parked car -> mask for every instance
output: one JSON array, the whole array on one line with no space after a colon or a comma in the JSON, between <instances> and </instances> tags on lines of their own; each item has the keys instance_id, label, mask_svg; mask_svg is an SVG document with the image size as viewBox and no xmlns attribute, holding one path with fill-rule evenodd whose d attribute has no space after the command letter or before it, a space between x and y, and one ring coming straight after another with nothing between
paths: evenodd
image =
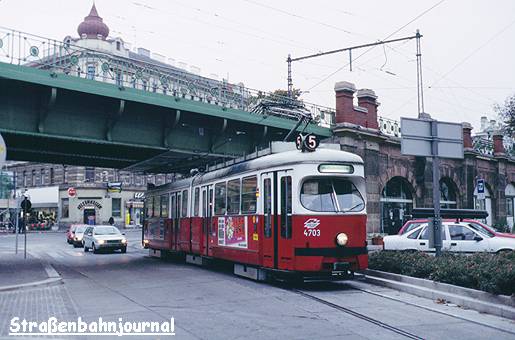
<instances>
[{"instance_id":1,"label":"parked car","mask_svg":"<svg viewBox=\"0 0 515 340\"><path fill-rule=\"evenodd\" d=\"M479 221L471 219L462 219L461 222L472 224L476 229L485 229L489 232L494 234L497 236L504 237L515 238L515 234L506 233L502 233L497 231L493 228ZM415 220L410 220L406 222L400 230L399 229L398 235L401 235L407 233L412 230L421 225L429 222L429 219L413 219ZM456 222L456 219L444 219L443 222Z\"/></svg>"},{"instance_id":2,"label":"parked car","mask_svg":"<svg viewBox=\"0 0 515 340\"><path fill-rule=\"evenodd\" d=\"M499 233L495 233L481 224L462 221L458 222L445 220L442 224L442 251L446 251L466 253L477 252L492 252L511 251L515 250L515 238L505 236ZM423 223L402 234L386 236L383 239L385 250L423 251L430 252L434 252L435 248L429 248L429 229L431 226L427 223Z\"/></svg>"},{"instance_id":3,"label":"parked car","mask_svg":"<svg viewBox=\"0 0 515 340\"><path fill-rule=\"evenodd\" d=\"M67 232L66 231L66 235L67 243L72 245L74 236L75 229L76 229L78 225L70 225Z\"/></svg>"},{"instance_id":4,"label":"parked car","mask_svg":"<svg viewBox=\"0 0 515 340\"><path fill-rule=\"evenodd\" d=\"M86 225L78 225L75 229L73 238L72 243L74 247L82 247L83 245L83 239L84 233L88 226Z\"/></svg>"},{"instance_id":5,"label":"parked car","mask_svg":"<svg viewBox=\"0 0 515 340\"><path fill-rule=\"evenodd\" d=\"M86 228L83 239L84 247L84 251L87 252L91 249L95 254L100 250L113 250L120 249L123 254L127 251L127 240L125 236L116 227L107 225L108 226L90 226Z\"/></svg>"}]
</instances>

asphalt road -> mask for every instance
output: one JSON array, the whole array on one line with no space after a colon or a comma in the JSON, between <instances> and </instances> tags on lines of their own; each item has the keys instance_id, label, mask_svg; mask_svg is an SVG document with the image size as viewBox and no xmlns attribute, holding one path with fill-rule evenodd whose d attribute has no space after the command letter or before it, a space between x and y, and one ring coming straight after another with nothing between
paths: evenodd
<instances>
[{"instance_id":1,"label":"asphalt road","mask_svg":"<svg viewBox=\"0 0 515 340\"><path fill-rule=\"evenodd\" d=\"M165 321L174 316L176 339L183 339L443 339L515 339L515 322L413 296L386 288L373 286L360 281L333 283L305 284L298 286L259 283L235 276L227 270L218 268L204 268L186 264L179 260L162 260L148 257L146 252L139 244L139 232L128 232L129 246L127 254L115 253L97 254L87 253L66 243L64 233L29 234L28 250L30 255L50 263L62 276L64 284L50 287L0 293L0 318L0 337L7 336L9 316L44 320L50 316L55 316L62 320L75 320L79 316L86 320L97 320L101 316L104 320ZM11 235L0 235L0 253L13 250L15 238ZM104 335L103 339L118 338Z\"/></svg>"}]
</instances>

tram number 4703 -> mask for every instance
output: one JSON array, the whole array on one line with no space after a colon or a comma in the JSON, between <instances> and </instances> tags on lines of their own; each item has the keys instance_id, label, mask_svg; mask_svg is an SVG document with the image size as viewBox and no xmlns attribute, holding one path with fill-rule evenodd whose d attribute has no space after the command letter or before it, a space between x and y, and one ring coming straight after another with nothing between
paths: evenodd
<instances>
[{"instance_id":1,"label":"tram number 4703","mask_svg":"<svg viewBox=\"0 0 515 340\"><path fill-rule=\"evenodd\" d=\"M307 236L317 237L320 236L320 229L304 229L304 235Z\"/></svg>"}]
</instances>

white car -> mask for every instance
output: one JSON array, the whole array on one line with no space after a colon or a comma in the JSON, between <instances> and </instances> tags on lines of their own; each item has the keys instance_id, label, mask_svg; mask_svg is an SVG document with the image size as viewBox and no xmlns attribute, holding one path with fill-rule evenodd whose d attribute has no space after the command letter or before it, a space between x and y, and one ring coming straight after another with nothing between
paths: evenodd
<instances>
[{"instance_id":1,"label":"white car","mask_svg":"<svg viewBox=\"0 0 515 340\"><path fill-rule=\"evenodd\" d=\"M94 253L96 253L100 250L113 250L120 249L123 254L127 251L127 239L116 227L108 225L109 226L89 226L86 230L84 234L83 240L84 246L84 251L88 252L90 248Z\"/></svg>"},{"instance_id":2,"label":"white car","mask_svg":"<svg viewBox=\"0 0 515 340\"><path fill-rule=\"evenodd\" d=\"M477 224L462 222L444 222L442 225L442 251L459 252L463 253L480 252L489 252L493 253L497 252L515 250L515 238L511 237L505 237L497 235ZM435 248L429 248L429 228L428 223L424 223L419 226L404 234L400 235L391 235L383 238L384 246L384 250L402 250L407 251L414 250L430 252L434 252Z\"/></svg>"}]
</instances>

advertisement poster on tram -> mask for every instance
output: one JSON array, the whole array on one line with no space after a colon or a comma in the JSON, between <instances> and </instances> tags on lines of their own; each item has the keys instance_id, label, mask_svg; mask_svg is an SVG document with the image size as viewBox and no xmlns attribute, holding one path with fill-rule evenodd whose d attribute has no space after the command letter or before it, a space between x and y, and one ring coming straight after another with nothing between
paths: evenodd
<instances>
[{"instance_id":1,"label":"advertisement poster on tram","mask_svg":"<svg viewBox=\"0 0 515 340\"><path fill-rule=\"evenodd\" d=\"M247 237L247 217L218 217L218 245L231 247L242 248L248 248Z\"/></svg>"}]
</instances>

